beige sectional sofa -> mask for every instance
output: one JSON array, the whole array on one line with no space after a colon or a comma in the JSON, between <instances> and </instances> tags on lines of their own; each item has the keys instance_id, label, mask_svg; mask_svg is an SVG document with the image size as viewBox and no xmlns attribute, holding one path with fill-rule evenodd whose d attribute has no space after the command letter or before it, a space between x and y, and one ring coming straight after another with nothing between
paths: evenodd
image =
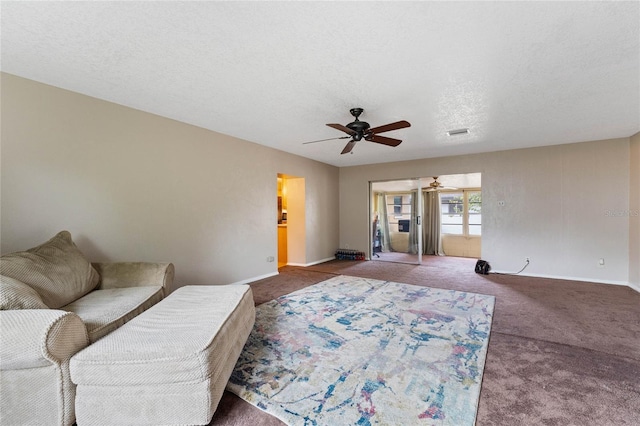
<instances>
[{"instance_id":1,"label":"beige sectional sofa","mask_svg":"<svg viewBox=\"0 0 640 426\"><path fill-rule=\"evenodd\" d=\"M75 420L75 385L71 382L69 364L72 356L85 347L110 333L163 299L171 289L175 269L171 263L89 263L73 242L69 232L62 231L44 244L22 252L7 254L0 259L0 424L7 425L39 424L44 425L72 425Z\"/></svg>"}]
</instances>

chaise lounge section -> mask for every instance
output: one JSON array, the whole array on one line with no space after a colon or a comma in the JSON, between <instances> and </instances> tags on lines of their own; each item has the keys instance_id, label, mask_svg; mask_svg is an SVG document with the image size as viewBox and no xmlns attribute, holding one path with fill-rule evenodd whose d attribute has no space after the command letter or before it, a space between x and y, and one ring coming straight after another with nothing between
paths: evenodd
<instances>
[{"instance_id":1,"label":"chaise lounge section","mask_svg":"<svg viewBox=\"0 0 640 426\"><path fill-rule=\"evenodd\" d=\"M71 426L75 420L75 400L76 388L70 378L69 364L72 356L91 343L96 342L160 301L169 293L174 278L174 266L170 263L127 262L90 264L73 242L69 231L62 231L45 243L26 251L8 254L0 258L0 423L10 425L34 424Z\"/></svg>"},{"instance_id":2,"label":"chaise lounge section","mask_svg":"<svg viewBox=\"0 0 640 426\"><path fill-rule=\"evenodd\" d=\"M182 425L187 424L204 425L210 422L224 391L226 385L255 321L254 301L250 287L246 285L224 286L186 286L178 289L162 301L115 331L79 352L71 360L71 379L77 386L76 407L78 425Z\"/></svg>"}]
</instances>

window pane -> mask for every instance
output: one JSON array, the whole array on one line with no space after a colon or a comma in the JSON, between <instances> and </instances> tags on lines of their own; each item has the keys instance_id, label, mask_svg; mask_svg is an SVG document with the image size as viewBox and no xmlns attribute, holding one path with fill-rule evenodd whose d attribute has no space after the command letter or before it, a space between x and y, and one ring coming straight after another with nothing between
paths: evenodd
<instances>
[{"instance_id":1,"label":"window pane","mask_svg":"<svg viewBox=\"0 0 640 426\"><path fill-rule=\"evenodd\" d=\"M460 191L460 193L441 193L441 202L442 214L462 214L463 210L463 195Z\"/></svg>"},{"instance_id":2,"label":"window pane","mask_svg":"<svg viewBox=\"0 0 640 426\"><path fill-rule=\"evenodd\" d=\"M474 225L470 224L469 227L469 235L481 235L481 225Z\"/></svg>"},{"instance_id":3,"label":"window pane","mask_svg":"<svg viewBox=\"0 0 640 426\"><path fill-rule=\"evenodd\" d=\"M469 235L481 235L481 229L482 217L481 213L482 209L482 203L481 192L478 191L468 192L469 228Z\"/></svg>"},{"instance_id":4,"label":"window pane","mask_svg":"<svg viewBox=\"0 0 640 426\"><path fill-rule=\"evenodd\" d=\"M481 196L481 192L475 191L468 193L469 212L472 213L481 213L482 201Z\"/></svg>"},{"instance_id":5,"label":"window pane","mask_svg":"<svg viewBox=\"0 0 640 426\"><path fill-rule=\"evenodd\" d=\"M463 201L463 194L461 193L440 193L441 205L441 232L444 234L450 234L463 235L463 214L464 210Z\"/></svg>"},{"instance_id":6,"label":"window pane","mask_svg":"<svg viewBox=\"0 0 640 426\"><path fill-rule=\"evenodd\" d=\"M482 223L481 218L481 214L479 213L475 214L471 213L469 215L469 224L472 225L479 225Z\"/></svg>"},{"instance_id":7,"label":"window pane","mask_svg":"<svg viewBox=\"0 0 640 426\"><path fill-rule=\"evenodd\" d=\"M440 231L444 234L449 234L462 235L463 233L463 229L462 225L450 225L442 224L442 231Z\"/></svg>"},{"instance_id":8,"label":"window pane","mask_svg":"<svg viewBox=\"0 0 640 426\"><path fill-rule=\"evenodd\" d=\"M482 222L480 213L474 214L470 213L469 216L469 235L481 235L481 224Z\"/></svg>"}]
</instances>

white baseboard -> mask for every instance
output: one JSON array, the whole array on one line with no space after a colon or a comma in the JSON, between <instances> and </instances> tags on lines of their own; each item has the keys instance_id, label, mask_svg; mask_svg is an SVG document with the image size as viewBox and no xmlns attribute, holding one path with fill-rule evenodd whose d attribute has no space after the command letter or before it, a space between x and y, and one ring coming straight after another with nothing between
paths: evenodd
<instances>
[{"instance_id":1,"label":"white baseboard","mask_svg":"<svg viewBox=\"0 0 640 426\"><path fill-rule=\"evenodd\" d=\"M610 280L603 280L590 278L580 277L561 276L541 274L520 273L516 276L524 276L538 278L545 278L561 280L576 281L585 282L614 285L631 286L630 283L624 281ZM497 270L492 270L491 273L510 275L517 275L510 272L504 272Z\"/></svg>"},{"instance_id":2,"label":"white baseboard","mask_svg":"<svg viewBox=\"0 0 640 426\"><path fill-rule=\"evenodd\" d=\"M249 283L267 278L278 275L280 273L278 271L250 278L240 281L228 284L229 285L240 285ZM317 261L306 264L291 263L287 263L287 266L297 266L306 267L326 262L335 259L335 257L331 257Z\"/></svg>"},{"instance_id":3,"label":"white baseboard","mask_svg":"<svg viewBox=\"0 0 640 426\"><path fill-rule=\"evenodd\" d=\"M256 281L274 276L280 274L277 272L278 271L274 272L255 277L236 282L228 284L229 285L238 285L247 284Z\"/></svg>"},{"instance_id":4,"label":"white baseboard","mask_svg":"<svg viewBox=\"0 0 640 426\"><path fill-rule=\"evenodd\" d=\"M637 292L640 293L640 285L638 284L629 283L628 286Z\"/></svg>"},{"instance_id":5,"label":"white baseboard","mask_svg":"<svg viewBox=\"0 0 640 426\"><path fill-rule=\"evenodd\" d=\"M287 266L293 266L306 267L315 265L329 261L333 260L336 258L334 257L329 257L331 258L327 258L309 263L305 264L295 263L287 263Z\"/></svg>"}]
</instances>

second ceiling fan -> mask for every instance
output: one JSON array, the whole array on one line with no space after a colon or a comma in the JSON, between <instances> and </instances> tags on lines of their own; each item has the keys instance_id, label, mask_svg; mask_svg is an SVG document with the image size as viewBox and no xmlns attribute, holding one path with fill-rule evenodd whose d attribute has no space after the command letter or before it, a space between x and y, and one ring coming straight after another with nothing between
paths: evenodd
<instances>
[{"instance_id":1,"label":"second ceiling fan","mask_svg":"<svg viewBox=\"0 0 640 426\"><path fill-rule=\"evenodd\" d=\"M431 191L450 190L454 190L459 189L454 187L444 186L438 181L438 177L434 175L433 179L435 180L428 185L430 186L426 188L425 191Z\"/></svg>"},{"instance_id":2,"label":"second ceiling fan","mask_svg":"<svg viewBox=\"0 0 640 426\"><path fill-rule=\"evenodd\" d=\"M343 139L352 138L344 148L340 154L350 153L357 142L363 140L377 143L394 147L400 144L402 140L381 136L378 134L390 131L410 127L410 123L404 120L391 123L373 128L370 127L369 123L359 120L359 116L365 111L361 108L353 108L349 111L356 119L345 126L340 124L332 123L326 125L346 133L350 135L337 138L325 139L317 141L305 142L305 144L319 142L334 139Z\"/></svg>"}]
</instances>

